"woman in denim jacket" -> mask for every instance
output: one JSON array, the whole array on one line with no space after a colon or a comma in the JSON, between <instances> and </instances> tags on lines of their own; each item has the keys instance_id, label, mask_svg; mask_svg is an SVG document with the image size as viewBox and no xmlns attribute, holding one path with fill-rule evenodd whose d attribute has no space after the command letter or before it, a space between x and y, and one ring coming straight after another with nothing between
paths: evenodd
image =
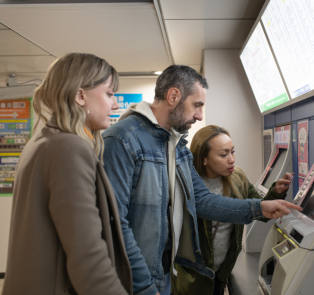
<instances>
[{"instance_id":1,"label":"woman in denim jacket","mask_svg":"<svg viewBox=\"0 0 314 295\"><path fill-rule=\"evenodd\" d=\"M211 295L209 294L219 295L223 294L224 288L228 282L228 278L235 264L237 258L241 250L243 230L244 226L241 224L221 223L209 220L202 219L198 216L198 227L201 250L207 267L214 269L216 274L214 281L207 277L203 276L191 269L180 266L176 264L175 268L178 272L177 279L172 281L172 294L176 295L180 294ZM214 125L210 125L199 130L195 135L191 144L191 148L194 158L194 165L197 171L211 192L240 199L253 198L261 198L240 168L235 166L235 152L233 143L227 130ZM288 187L287 181L293 178L292 174L287 173L282 177L286 180L280 179L272 185L265 197L268 200L281 199L285 198ZM265 217L264 222L269 221Z\"/></svg>"}]
</instances>

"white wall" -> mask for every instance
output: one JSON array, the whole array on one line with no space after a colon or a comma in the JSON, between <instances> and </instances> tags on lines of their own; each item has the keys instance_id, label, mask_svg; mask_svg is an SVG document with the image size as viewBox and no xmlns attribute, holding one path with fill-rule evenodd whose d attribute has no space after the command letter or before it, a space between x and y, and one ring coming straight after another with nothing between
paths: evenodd
<instances>
[{"instance_id":1,"label":"white wall","mask_svg":"<svg viewBox=\"0 0 314 295\"><path fill-rule=\"evenodd\" d=\"M117 93L121 93L128 94L126 93L142 94L143 96L143 100L152 103L154 99L155 91L155 87L157 79L157 77L149 78L122 77L120 77L120 86L117 92ZM205 126L205 118L202 120L204 121L193 123L191 130L190 128L189 136L186 138L189 142L187 146L190 147L190 143L195 133L201 128ZM204 112L204 117L205 117L205 110Z\"/></svg>"},{"instance_id":2,"label":"white wall","mask_svg":"<svg viewBox=\"0 0 314 295\"><path fill-rule=\"evenodd\" d=\"M261 115L239 57L239 49L225 50L205 50L204 56L205 70L205 77L207 78L209 86L205 107L206 113L206 125L214 124L226 128L230 133L235 146L236 154L236 165L243 169L251 183L255 184L262 172L262 136Z\"/></svg>"},{"instance_id":3,"label":"white wall","mask_svg":"<svg viewBox=\"0 0 314 295\"><path fill-rule=\"evenodd\" d=\"M138 78L134 77L120 77L120 85L118 90L117 93L130 94L142 94L143 96L143 100L148 102L151 103L154 101L155 89L155 88L157 77Z\"/></svg>"}]
</instances>

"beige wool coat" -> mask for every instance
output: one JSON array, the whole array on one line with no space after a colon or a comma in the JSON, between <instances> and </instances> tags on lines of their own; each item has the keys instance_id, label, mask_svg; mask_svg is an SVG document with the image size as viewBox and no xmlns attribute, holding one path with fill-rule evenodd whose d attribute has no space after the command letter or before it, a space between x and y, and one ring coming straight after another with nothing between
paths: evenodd
<instances>
[{"instance_id":1,"label":"beige wool coat","mask_svg":"<svg viewBox=\"0 0 314 295\"><path fill-rule=\"evenodd\" d=\"M119 295L132 294L132 280L130 264L125 250L116 201L113 191L101 163L94 153L87 141L76 135L63 132L50 120L42 130L30 140L24 149L18 162L16 178L13 196L13 207L10 234L8 261L3 290L3 295L63 295L68 294L91 295Z\"/></svg>"}]
</instances>

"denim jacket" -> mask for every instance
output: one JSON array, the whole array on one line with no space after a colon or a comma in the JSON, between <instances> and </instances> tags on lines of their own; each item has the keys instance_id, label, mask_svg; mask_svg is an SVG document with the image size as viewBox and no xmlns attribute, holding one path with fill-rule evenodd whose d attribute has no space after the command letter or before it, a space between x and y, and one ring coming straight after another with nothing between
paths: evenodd
<instances>
[{"instance_id":1,"label":"denim jacket","mask_svg":"<svg viewBox=\"0 0 314 295\"><path fill-rule=\"evenodd\" d=\"M117 200L126 249L132 270L134 294L147 295L154 295L164 290L164 274L162 264L162 255L167 241L168 233L167 207L169 200L169 194L167 164L167 144L171 134L139 113L135 113L118 122L103 133L104 145L104 167L113 187ZM185 192L185 209L179 246L175 260L177 264L189 267L210 278L214 278L214 271L206 267L200 250L197 220L197 215L203 219L242 224L250 223L254 219L262 218L260 200L253 199L241 200L224 197L210 193L203 181L193 167L193 155L186 146L187 141L182 137L176 148L176 173Z\"/></svg>"}]
</instances>

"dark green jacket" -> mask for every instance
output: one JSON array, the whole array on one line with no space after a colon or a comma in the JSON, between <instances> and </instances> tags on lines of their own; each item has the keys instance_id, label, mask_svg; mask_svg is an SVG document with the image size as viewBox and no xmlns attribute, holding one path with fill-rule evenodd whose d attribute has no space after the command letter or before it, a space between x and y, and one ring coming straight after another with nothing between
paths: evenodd
<instances>
[{"instance_id":1,"label":"dark green jacket","mask_svg":"<svg viewBox=\"0 0 314 295\"><path fill-rule=\"evenodd\" d=\"M172 285L171 295L212 295L214 288L214 280L200 274L191 269L175 264L175 268L178 273L176 278L172 273L171 281ZM220 283L220 289L221 291L228 283L229 276L236 262L238 256L242 248L242 238L244 225L240 224L235 224L230 237L230 246L225 259L216 275ZM214 270L214 254L212 234L212 221L198 218L198 228L199 232L200 246L206 266ZM286 193L279 194L274 191L275 182L273 184L264 198L266 200L284 199L286 197ZM261 199L261 197L255 190L254 186L249 182L248 197L249 198ZM267 223L268 219L265 218L261 220Z\"/></svg>"}]
</instances>

